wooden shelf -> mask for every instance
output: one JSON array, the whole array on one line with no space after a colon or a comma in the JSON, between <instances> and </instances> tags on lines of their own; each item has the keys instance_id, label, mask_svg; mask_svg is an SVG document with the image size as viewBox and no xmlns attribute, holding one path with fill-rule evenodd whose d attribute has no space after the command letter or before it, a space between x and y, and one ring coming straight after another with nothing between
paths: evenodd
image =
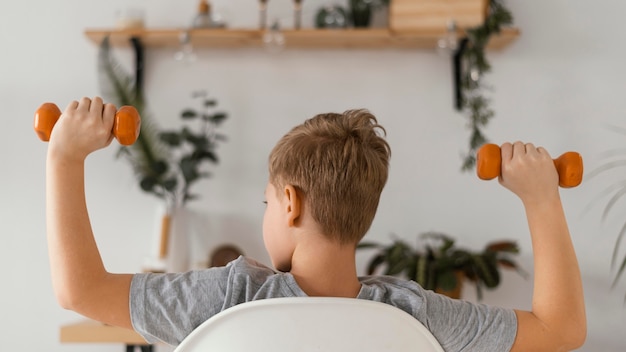
<instances>
[{"instance_id":1,"label":"wooden shelf","mask_svg":"<svg viewBox=\"0 0 626 352\"><path fill-rule=\"evenodd\" d=\"M394 32L387 29L356 29L334 30L303 29L305 30L283 30L287 48L303 48L320 49L324 48L347 49L384 49L388 48L397 49L435 49L438 38L442 36L444 32ZM99 44L106 35L110 35L111 45L116 46L128 46L130 37L138 37L146 47L175 47L180 45L180 37L186 29L177 29L146 29L134 30L92 29L86 30L85 34L94 44ZM263 31L259 30L235 29L193 29L188 31L192 45L200 47L230 48L263 47ZM499 35L492 38L488 49L495 50L503 49L512 43L521 34L517 28L507 28Z\"/></svg>"},{"instance_id":2,"label":"wooden shelf","mask_svg":"<svg viewBox=\"0 0 626 352\"><path fill-rule=\"evenodd\" d=\"M86 320L77 323L65 325L60 328L60 342L65 343L119 343L137 345L147 345L148 343L137 333L132 330L106 325L92 320Z\"/></svg>"}]
</instances>

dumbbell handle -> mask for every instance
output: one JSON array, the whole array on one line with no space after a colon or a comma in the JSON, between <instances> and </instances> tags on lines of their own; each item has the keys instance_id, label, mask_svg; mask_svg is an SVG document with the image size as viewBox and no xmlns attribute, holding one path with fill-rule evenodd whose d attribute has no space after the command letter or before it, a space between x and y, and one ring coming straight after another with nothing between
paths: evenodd
<instances>
[{"instance_id":1,"label":"dumbbell handle","mask_svg":"<svg viewBox=\"0 0 626 352\"><path fill-rule=\"evenodd\" d=\"M141 120L137 110L131 106L122 106L115 115L112 133L120 144L127 146L133 144L139 136ZM61 112L57 105L53 103L44 103L36 110L34 118L34 129L38 136L43 141L49 141L52 130L57 121L61 117Z\"/></svg>"},{"instance_id":2,"label":"dumbbell handle","mask_svg":"<svg viewBox=\"0 0 626 352\"><path fill-rule=\"evenodd\" d=\"M559 175L559 185L565 188L576 187L582 182L583 172L583 163L582 158L578 152L566 152L553 161ZM501 154L500 147L494 144L485 144L477 151L477 175L480 179L489 180L500 176L501 172Z\"/></svg>"}]
</instances>

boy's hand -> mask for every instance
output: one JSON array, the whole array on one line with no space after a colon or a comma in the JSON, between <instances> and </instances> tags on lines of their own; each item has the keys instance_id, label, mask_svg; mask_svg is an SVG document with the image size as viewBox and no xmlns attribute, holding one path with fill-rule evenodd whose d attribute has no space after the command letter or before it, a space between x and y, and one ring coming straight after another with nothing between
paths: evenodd
<instances>
[{"instance_id":1,"label":"boy's hand","mask_svg":"<svg viewBox=\"0 0 626 352\"><path fill-rule=\"evenodd\" d=\"M558 175L553 160L549 154L544 148L535 146L529 143L515 142L514 144L506 143L501 146L502 164L502 171L499 180L502 185L514 193L526 204L539 201L547 197L558 196Z\"/></svg>"},{"instance_id":2,"label":"boy's hand","mask_svg":"<svg viewBox=\"0 0 626 352\"><path fill-rule=\"evenodd\" d=\"M79 101L74 101L68 104L65 110L53 128L50 139L49 148L49 153L57 157L78 161L82 161L92 152L105 147L109 145L113 138L112 130L116 108L112 103L104 105L101 97L95 97L92 99L84 97Z\"/></svg>"}]
</instances>

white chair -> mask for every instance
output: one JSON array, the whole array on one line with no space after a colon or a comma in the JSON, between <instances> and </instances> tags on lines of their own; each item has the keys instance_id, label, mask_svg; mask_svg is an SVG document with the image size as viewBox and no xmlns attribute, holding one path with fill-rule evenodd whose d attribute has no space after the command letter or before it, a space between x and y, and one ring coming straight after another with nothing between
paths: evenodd
<instances>
[{"instance_id":1,"label":"white chair","mask_svg":"<svg viewBox=\"0 0 626 352\"><path fill-rule=\"evenodd\" d=\"M205 322L196 329L176 348L175 352L208 352L212 351L227 352L330 352L334 351L349 352L389 351L396 352L443 352L442 348L430 332L417 320L403 311L387 304L359 299L341 298L300 298L274 298L244 303L225 310Z\"/></svg>"}]
</instances>

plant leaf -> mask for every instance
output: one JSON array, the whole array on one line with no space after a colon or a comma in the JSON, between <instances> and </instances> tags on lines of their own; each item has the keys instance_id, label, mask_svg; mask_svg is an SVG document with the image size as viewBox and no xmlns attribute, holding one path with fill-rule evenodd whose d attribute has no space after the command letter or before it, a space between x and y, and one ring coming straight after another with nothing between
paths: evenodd
<instances>
[{"instance_id":1,"label":"plant leaf","mask_svg":"<svg viewBox=\"0 0 626 352\"><path fill-rule=\"evenodd\" d=\"M623 187L618 191L610 198L605 207L602 216L602 220L605 221L608 214L614 205L620 198L626 194L626 187Z\"/></svg>"},{"instance_id":2,"label":"plant leaf","mask_svg":"<svg viewBox=\"0 0 626 352\"><path fill-rule=\"evenodd\" d=\"M159 135L160 140L167 144L168 145L173 147L177 147L181 145L182 141L182 139L179 133L175 132L161 132Z\"/></svg>"},{"instance_id":3,"label":"plant leaf","mask_svg":"<svg viewBox=\"0 0 626 352\"><path fill-rule=\"evenodd\" d=\"M226 113L220 112L221 113L216 113L210 116L210 121L217 125L221 124L224 120L226 120L228 115Z\"/></svg>"},{"instance_id":4,"label":"plant leaf","mask_svg":"<svg viewBox=\"0 0 626 352\"><path fill-rule=\"evenodd\" d=\"M476 266L477 270L478 277L480 278L487 288L494 288L498 286L500 282L500 277L495 259L494 257L483 255L477 255L473 256L473 260Z\"/></svg>"},{"instance_id":5,"label":"plant leaf","mask_svg":"<svg viewBox=\"0 0 626 352\"><path fill-rule=\"evenodd\" d=\"M519 248L517 244L515 242L511 241L498 241L496 242L492 242L490 243L486 246L485 251L496 252L519 253Z\"/></svg>"},{"instance_id":6,"label":"plant leaf","mask_svg":"<svg viewBox=\"0 0 626 352\"><path fill-rule=\"evenodd\" d=\"M381 246L380 244L372 242L361 242L357 245L357 249L361 249L376 248L380 248Z\"/></svg>"},{"instance_id":7,"label":"plant leaf","mask_svg":"<svg viewBox=\"0 0 626 352\"><path fill-rule=\"evenodd\" d=\"M618 271L611 286L611 288L614 288L619 280L624 271L626 267L626 256L625 256L622 261Z\"/></svg>"},{"instance_id":8,"label":"plant leaf","mask_svg":"<svg viewBox=\"0 0 626 352\"><path fill-rule=\"evenodd\" d=\"M619 249L621 246L621 242L626 232L626 223L624 223L621 229L618 234L613 250L612 258L611 263L611 267L613 268L615 267L615 263L617 258Z\"/></svg>"},{"instance_id":9,"label":"plant leaf","mask_svg":"<svg viewBox=\"0 0 626 352\"><path fill-rule=\"evenodd\" d=\"M422 287L426 287L428 279L429 267L428 262L428 258L426 255L422 255L417 258L416 265L416 275L415 279L417 283L419 283Z\"/></svg>"},{"instance_id":10,"label":"plant leaf","mask_svg":"<svg viewBox=\"0 0 626 352\"><path fill-rule=\"evenodd\" d=\"M171 192L175 191L178 184L178 182L177 178L174 177L166 179L163 183L163 187L168 191Z\"/></svg>"},{"instance_id":11,"label":"plant leaf","mask_svg":"<svg viewBox=\"0 0 626 352\"><path fill-rule=\"evenodd\" d=\"M194 119L194 118L198 117L198 113L195 110L187 109L181 113L181 118L184 119Z\"/></svg>"},{"instance_id":12,"label":"plant leaf","mask_svg":"<svg viewBox=\"0 0 626 352\"><path fill-rule=\"evenodd\" d=\"M219 161L217 156L213 151L209 150L197 150L192 153L192 158L199 160L205 159L210 161L214 163L218 163Z\"/></svg>"},{"instance_id":13,"label":"plant leaf","mask_svg":"<svg viewBox=\"0 0 626 352\"><path fill-rule=\"evenodd\" d=\"M369 263L367 269L367 275L373 275L376 271L376 270L380 265L384 263L385 259L385 258L384 254L377 254Z\"/></svg>"}]
</instances>

